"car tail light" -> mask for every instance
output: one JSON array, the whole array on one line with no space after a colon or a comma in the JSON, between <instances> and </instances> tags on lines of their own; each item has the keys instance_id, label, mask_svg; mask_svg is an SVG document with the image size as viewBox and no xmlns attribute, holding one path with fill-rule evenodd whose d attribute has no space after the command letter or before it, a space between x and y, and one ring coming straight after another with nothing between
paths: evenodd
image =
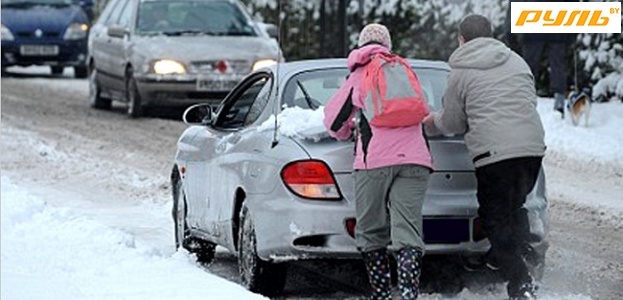
<instances>
[{"instance_id":1,"label":"car tail light","mask_svg":"<svg viewBox=\"0 0 623 300\"><path fill-rule=\"evenodd\" d=\"M323 161L317 160L303 160L289 163L282 169L281 174L282 179L286 186L296 195L306 199L325 200L340 200L342 198L330 168Z\"/></svg>"},{"instance_id":2,"label":"car tail light","mask_svg":"<svg viewBox=\"0 0 623 300\"><path fill-rule=\"evenodd\" d=\"M345 220L345 227L348 233L351 237L355 238L356 219L352 218L350 218Z\"/></svg>"},{"instance_id":3,"label":"car tail light","mask_svg":"<svg viewBox=\"0 0 623 300\"><path fill-rule=\"evenodd\" d=\"M480 241L486 238L482 226L482 222L481 218L478 217L473 220L473 228L472 230L473 240L476 242Z\"/></svg>"}]
</instances>

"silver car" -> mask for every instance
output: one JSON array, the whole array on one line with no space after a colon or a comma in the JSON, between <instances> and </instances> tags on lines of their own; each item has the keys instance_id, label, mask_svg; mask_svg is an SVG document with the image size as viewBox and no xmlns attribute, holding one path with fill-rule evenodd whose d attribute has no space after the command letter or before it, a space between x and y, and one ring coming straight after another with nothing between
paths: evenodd
<instances>
[{"instance_id":1,"label":"silver car","mask_svg":"<svg viewBox=\"0 0 623 300\"><path fill-rule=\"evenodd\" d=\"M353 173L354 146L352 141L337 141L329 138L322 126L305 128L294 134L286 132L287 122L302 121L284 116L288 110L318 114L348 74L345 59L326 59L284 63L257 71L242 81L223 101L215 112L206 104L193 105L184 113L184 120L189 126L180 137L171 177L176 244L197 255L198 261L208 264L214 257L215 246L220 245L237 254L242 283L250 290L268 295L279 293L285 283L285 262L304 259L342 259L361 258L354 244L355 208ZM430 148L434 158L434 169L424 202L424 237L427 255L456 255L472 269L488 250L489 244L481 229L481 223L477 215L476 182L473 166L461 136L428 137ZM433 111L440 107L449 71L446 63L410 60ZM547 247L548 219L544 177L542 173L527 202L534 241L542 261Z\"/></svg>"},{"instance_id":2,"label":"silver car","mask_svg":"<svg viewBox=\"0 0 623 300\"><path fill-rule=\"evenodd\" d=\"M110 0L90 31L88 43L89 54L88 59L91 107L109 110L112 99L128 103L128 114L133 117L141 116L146 106L161 105L187 105L208 101L216 104L242 79L254 70L278 61L281 57L278 44L268 33L267 26L253 21L238 0Z\"/></svg>"}]
</instances>

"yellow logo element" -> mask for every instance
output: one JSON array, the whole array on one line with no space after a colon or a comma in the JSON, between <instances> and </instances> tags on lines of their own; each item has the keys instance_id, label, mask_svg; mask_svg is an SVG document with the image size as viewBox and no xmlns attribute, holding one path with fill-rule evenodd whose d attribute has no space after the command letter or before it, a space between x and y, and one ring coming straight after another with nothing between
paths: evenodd
<instances>
[{"instance_id":1,"label":"yellow logo element","mask_svg":"<svg viewBox=\"0 0 623 300\"><path fill-rule=\"evenodd\" d=\"M511 2L511 33L621 33L621 2L594 2Z\"/></svg>"},{"instance_id":2,"label":"yellow logo element","mask_svg":"<svg viewBox=\"0 0 623 300\"><path fill-rule=\"evenodd\" d=\"M551 10L523 10L521 13L515 25L518 26L523 26L527 23L537 23L542 20L544 26L569 26L573 25L578 26L607 26L609 22L610 18L606 16L602 16L602 10L572 10L574 11L562 10L558 11L554 19L552 15L553 11ZM621 8L610 8L610 14L618 14L620 9Z\"/></svg>"}]
</instances>

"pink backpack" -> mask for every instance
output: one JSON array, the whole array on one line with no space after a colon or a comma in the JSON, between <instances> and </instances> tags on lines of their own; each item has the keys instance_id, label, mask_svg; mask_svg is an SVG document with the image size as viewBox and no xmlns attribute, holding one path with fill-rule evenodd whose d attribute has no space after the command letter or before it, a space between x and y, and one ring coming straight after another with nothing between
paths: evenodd
<instances>
[{"instance_id":1,"label":"pink backpack","mask_svg":"<svg viewBox=\"0 0 623 300\"><path fill-rule=\"evenodd\" d=\"M362 88L362 95L365 95L365 108L362 112L371 125L379 127L404 127L418 125L429 112L428 104L424 98L420 84L416 75L407 61L398 55L387 53L378 53L373 56L371 61L365 67Z\"/></svg>"}]
</instances>

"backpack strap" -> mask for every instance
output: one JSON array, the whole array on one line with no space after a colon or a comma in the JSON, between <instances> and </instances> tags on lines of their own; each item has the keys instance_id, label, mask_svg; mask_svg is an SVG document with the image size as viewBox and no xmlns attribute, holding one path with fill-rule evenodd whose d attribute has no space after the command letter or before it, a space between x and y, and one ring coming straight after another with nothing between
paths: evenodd
<instances>
[{"instance_id":1,"label":"backpack strap","mask_svg":"<svg viewBox=\"0 0 623 300\"><path fill-rule=\"evenodd\" d=\"M359 138L361 139L364 165L365 165L367 169L367 157L369 145L373 135L370 125L365 115L360 108L357 114L358 114L357 120L355 128L356 128L355 141L355 148L356 150L357 141Z\"/></svg>"}]
</instances>

